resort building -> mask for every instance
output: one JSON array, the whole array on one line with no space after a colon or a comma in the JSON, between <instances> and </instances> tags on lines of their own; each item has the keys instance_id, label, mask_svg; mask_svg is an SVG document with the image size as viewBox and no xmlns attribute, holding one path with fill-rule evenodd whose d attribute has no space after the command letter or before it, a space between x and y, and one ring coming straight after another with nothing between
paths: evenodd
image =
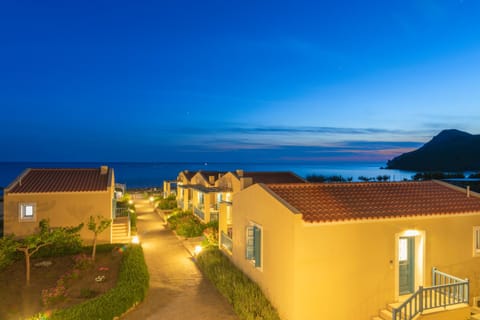
<instances>
[{"instance_id":1,"label":"resort building","mask_svg":"<svg viewBox=\"0 0 480 320\"><path fill-rule=\"evenodd\" d=\"M232 250L232 238L233 230L232 226L233 220L232 199L235 194L255 183L281 183L285 184L294 183L305 183L306 181L302 178L291 172L246 172L242 170L235 170L237 171L227 173L223 175L217 180L216 185L217 192L215 197L216 201L216 206L219 210L219 246L226 253L231 254Z\"/></svg>"},{"instance_id":2,"label":"resort building","mask_svg":"<svg viewBox=\"0 0 480 320\"><path fill-rule=\"evenodd\" d=\"M177 180L177 199L178 207L184 210L192 210L192 193L189 187L188 187L191 183L191 181L196 172L194 172L187 170L182 170L178 175ZM164 186L164 192L168 191L169 188L165 190L165 184Z\"/></svg>"},{"instance_id":3,"label":"resort building","mask_svg":"<svg viewBox=\"0 0 480 320\"><path fill-rule=\"evenodd\" d=\"M219 206L218 208L219 200L218 196L222 191L216 187L217 180L225 174L225 172L219 171L197 171L191 178L189 184L177 183L180 193L184 193L180 197L185 205L185 198L188 198L188 209L203 222L217 221L219 216Z\"/></svg>"},{"instance_id":4,"label":"resort building","mask_svg":"<svg viewBox=\"0 0 480 320\"><path fill-rule=\"evenodd\" d=\"M76 226L83 222L85 225L80 232L81 238L86 241L92 241L92 232L88 230L86 226L90 216L101 216L107 219L114 219L110 230L98 234L98 241L106 243L122 241L129 236L129 228L130 222L128 218L116 217L115 181L114 170L105 166L98 168L91 168L73 169L69 168L55 169L27 169L4 190L4 234L13 234L19 237L23 237L35 233L41 220L48 219L51 227L61 227ZM115 228L118 232L114 235L111 230Z\"/></svg>"},{"instance_id":5,"label":"resort building","mask_svg":"<svg viewBox=\"0 0 480 320\"><path fill-rule=\"evenodd\" d=\"M231 261L260 286L284 320L344 319L401 319L437 319L465 320L470 318L470 305L479 300L480 292L480 199L478 194L437 181L423 182L262 184L258 183L247 187L233 195L232 238Z\"/></svg>"}]
</instances>

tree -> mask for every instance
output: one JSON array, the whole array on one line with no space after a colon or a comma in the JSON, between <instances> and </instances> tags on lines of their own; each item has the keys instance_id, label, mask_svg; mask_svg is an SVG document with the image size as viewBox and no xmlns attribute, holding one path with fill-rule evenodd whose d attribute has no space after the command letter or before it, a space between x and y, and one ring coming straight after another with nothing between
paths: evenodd
<instances>
[{"instance_id":1,"label":"tree","mask_svg":"<svg viewBox=\"0 0 480 320\"><path fill-rule=\"evenodd\" d=\"M39 223L39 233L33 234L26 237L24 239L18 240L16 250L23 252L25 257L26 269L26 285L30 286L30 258L43 247L51 245L57 242L66 242L64 240L76 235L83 226L83 223L76 227L70 227L50 228L49 220L43 219Z\"/></svg>"},{"instance_id":2,"label":"tree","mask_svg":"<svg viewBox=\"0 0 480 320\"><path fill-rule=\"evenodd\" d=\"M98 215L95 219L93 216L90 216L88 224L88 230L92 231L94 234L93 243L92 254L92 258L93 262L95 260L96 250L97 238L98 234L99 234L109 227L112 221L111 219L106 219L102 216Z\"/></svg>"},{"instance_id":3,"label":"tree","mask_svg":"<svg viewBox=\"0 0 480 320\"><path fill-rule=\"evenodd\" d=\"M4 268L10 264L14 261L14 257L13 256L15 252L17 247L17 243L14 239L13 235L9 235L2 238L0 238L0 270Z\"/></svg>"}]
</instances>

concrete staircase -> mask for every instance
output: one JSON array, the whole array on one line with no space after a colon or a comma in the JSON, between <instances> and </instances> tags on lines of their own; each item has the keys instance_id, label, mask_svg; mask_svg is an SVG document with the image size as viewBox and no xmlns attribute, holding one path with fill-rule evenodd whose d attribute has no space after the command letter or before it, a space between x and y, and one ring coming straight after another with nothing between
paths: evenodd
<instances>
[{"instance_id":1,"label":"concrete staircase","mask_svg":"<svg viewBox=\"0 0 480 320\"><path fill-rule=\"evenodd\" d=\"M130 222L128 217L115 218L112 224L112 243L130 243L131 241L131 237L129 231L130 230L129 226Z\"/></svg>"},{"instance_id":2,"label":"concrete staircase","mask_svg":"<svg viewBox=\"0 0 480 320\"><path fill-rule=\"evenodd\" d=\"M376 316L371 319L373 320L392 320L392 311L393 309L398 307L402 303L392 303L387 305L386 309L382 309L379 314L379 316Z\"/></svg>"}]
</instances>

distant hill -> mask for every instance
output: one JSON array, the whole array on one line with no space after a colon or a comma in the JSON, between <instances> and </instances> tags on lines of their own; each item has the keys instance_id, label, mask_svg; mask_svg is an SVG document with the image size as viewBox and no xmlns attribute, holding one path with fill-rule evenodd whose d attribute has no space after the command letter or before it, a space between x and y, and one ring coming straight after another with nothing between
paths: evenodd
<instances>
[{"instance_id":1,"label":"distant hill","mask_svg":"<svg viewBox=\"0 0 480 320\"><path fill-rule=\"evenodd\" d=\"M405 153L387 162L387 169L395 169L417 171L442 171L446 172L461 171L470 171L480 170L480 135L474 135L454 129L449 129L441 132L431 140L418 149L411 152Z\"/></svg>"}]
</instances>

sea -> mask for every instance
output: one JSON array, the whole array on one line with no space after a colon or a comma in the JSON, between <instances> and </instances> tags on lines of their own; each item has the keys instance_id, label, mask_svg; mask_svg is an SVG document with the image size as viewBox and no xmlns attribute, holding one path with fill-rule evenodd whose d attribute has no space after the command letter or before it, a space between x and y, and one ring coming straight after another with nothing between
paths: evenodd
<instances>
[{"instance_id":1,"label":"sea","mask_svg":"<svg viewBox=\"0 0 480 320\"><path fill-rule=\"evenodd\" d=\"M326 163L299 162L293 163L232 163L218 162L214 163L178 162L170 163L160 162L94 162L0 162L0 187L6 187L27 168L92 168L106 165L114 169L116 182L126 184L127 188L137 189L142 188L162 188L164 180L175 180L181 170L196 171L200 170L211 171L231 171L239 169L246 171L290 171L306 179L307 175L340 176L346 179L350 178L354 181L359 181L359 177L375 178L379 176L388 176L390 181L400 181L406 179L411 179L415 172L398 170L382 169L385 163L361 162L348 163L344 162Z\"/></svg>"}]
</instances>

